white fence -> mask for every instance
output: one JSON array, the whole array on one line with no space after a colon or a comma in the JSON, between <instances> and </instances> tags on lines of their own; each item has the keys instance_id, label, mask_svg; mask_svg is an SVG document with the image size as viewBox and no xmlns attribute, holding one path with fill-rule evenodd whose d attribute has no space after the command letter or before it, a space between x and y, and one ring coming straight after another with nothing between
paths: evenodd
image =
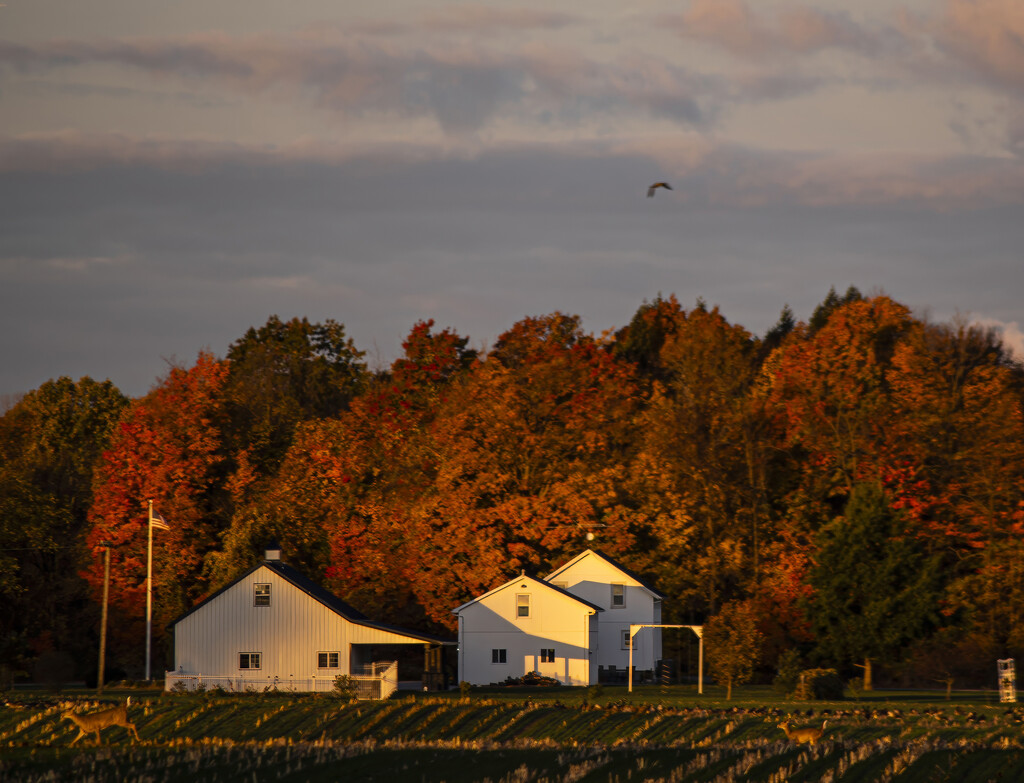
<instances>
[{"instance_id":1,"label":"white fence","mask_svg":"<svg viewBox=\"0 0 1024 783\"><path fill-rule=\"evenodd\" d=\"M998 678L1001 702L1016 702L1017 700L1015 681L1015 659L998 659L997 664Z\"/></svg>"},{"instance_id":2,"label":"white fence","mask_svg":"<svg viewBox=\"0 0 1024 783\"><path fill-rule=\"evenodd\" d=\"M308 678L285 677L270 675L259 677L251 676L230 676L195 674L171 671L165 673L165 690L183 690L191 692L216 689L221 689L230 693L277 692L330 692L334 690L337 674L321 676L312 675ZM364 668L363 673L351 676L357 698L367 700L379 700L386 699L397 690L398 682L397 661L368 663Z\"/></svg>"},{"instance_id":3,"label":"white fence","mask_svg":"<svg viewBox=\"0 0 1024 783\"><path fill-rule=\"evenodd\" d=\"M381 700L389 698L398 688L398 669L397 660L389 662L376 662L365 666L363 674L353 676L356 686L356 698L367 700Z\"/></svg>"}]
</instances>

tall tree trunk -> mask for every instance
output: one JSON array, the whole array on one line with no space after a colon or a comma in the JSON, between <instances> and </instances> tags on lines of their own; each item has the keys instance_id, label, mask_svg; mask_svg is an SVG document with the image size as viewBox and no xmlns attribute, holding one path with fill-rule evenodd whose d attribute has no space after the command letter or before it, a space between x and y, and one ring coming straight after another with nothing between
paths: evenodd
<instances>
[{"instance_id":1,"label":"tall tree trunk","mask_svg":"<svg viewBox=\"0 0 1024 783\"><path fill-rule=\"evenodd\" d=\"M857 668L861 668L864 670L863 681L863 691L873 691L872 676L872 667L870 658L866 657L863 665L859 664L854 664Z\"/></svg>"}]
</instances>

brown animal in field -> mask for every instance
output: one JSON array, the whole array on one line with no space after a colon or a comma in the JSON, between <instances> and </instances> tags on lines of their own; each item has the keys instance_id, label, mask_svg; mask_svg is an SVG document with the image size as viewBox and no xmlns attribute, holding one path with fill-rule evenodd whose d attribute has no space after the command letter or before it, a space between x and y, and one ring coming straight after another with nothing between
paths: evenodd
<instances>
[{"instance_id":1,"label":"brown animal in field","mask_svg":"<svg viewBox=\"0 0 1024 783\"><path fill-rule=\"evenodd\" d=\"M131 731L137 741L141 741L137 733L135 725L127 720L127 709L130 704L130 696L123 705L109 708L89 714L75 714L69 709L62 714L62 719L69 719L77 725L80 731L78 736L69 744L73 745L84 736L95 732L97 745L101 742L100 732L107 727L118 726L125 728Z\"/></svg>"},{"instance_id":2,"label":"brown animal in field","mask_svg":"<svg viewBox=\"0 0 1024 783\"><path fill-rule=\"evenodd\" d=\"M797 742L806 742L813 745L822 737L825 728L827 724L827 719L820 728L803 728L791 729L786 721L779 724L779 728L783 730L790 741Z\"/></svg>"}]
</instances>

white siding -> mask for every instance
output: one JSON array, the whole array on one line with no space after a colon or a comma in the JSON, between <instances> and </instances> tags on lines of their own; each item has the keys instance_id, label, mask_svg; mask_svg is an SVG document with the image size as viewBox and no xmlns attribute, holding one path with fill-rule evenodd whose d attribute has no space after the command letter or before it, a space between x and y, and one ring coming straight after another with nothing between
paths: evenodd
<instances>
[{"instance_id":1,"label":"white siding","mask_svg":"<svg viewBox=\"0 0 1024 783\"><path fill-rule=\"evenodd\" d=\"M554 678L567 685L586 685L596 681L596 667L591 666L596 636L592 619L594 610L530 577L521 577L459 609L459 678L474 684L496 683L534 671ZM517 595L530 595L530 617L519 617L517 611ZM492 663L492 650L505 650L505 663ZM542 661L542 650L555 650L554 661Z\"/></svg>"},{"instance_id":2,"label":"white siding","mask_svg":"<svg viewBox=\"0 0 1024 783\"><path fill-rule=\"evenodd\" d=\"M423 643L402 635L348 621L289 582L270 568L262 566L177 623L175 627L175 669L186 674L243 678L254 685L287 684L292 681L328 678L350 673L351 644ZM258 670L239 670L239 655L243 652L259 652L262 667ZM254 588L256 584L271 584L270 606L254 606ZM317 652L339 652L338 669L318 669Z\"/></svg>"},{"instance_id":3,"label":"white siding","mask_svg":"<svg viewBox=\"0 0 1024 783\"><path fill-rule=\"evenodd\" d=\"M567 591L605 610L600 614L597 665L607 667L613 665L621 670L629 666L629 650L623 646L623 634L631 624L661 623L661 602L642 584L597 554L589 551L547 577L550 582L565 583ZM657 662L662 656L661 629L641 629L634 638L633 665L638 670L653 670ZM612 584L624 586L625 606L612 606Z\"/></svg>"}]
</instances>

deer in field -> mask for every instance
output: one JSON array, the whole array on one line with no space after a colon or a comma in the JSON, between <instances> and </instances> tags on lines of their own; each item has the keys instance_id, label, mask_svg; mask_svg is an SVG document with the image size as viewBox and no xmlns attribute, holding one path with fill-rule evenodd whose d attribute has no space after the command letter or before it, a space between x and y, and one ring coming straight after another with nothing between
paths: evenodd
<instances>
[{"instance_id":1,"label":"deer in field","mask_svg":"<svg viewBox=\"0 0 1024 783\"><path fill-rule=\"evenodd\" d=\"M812 745L816 743L822 736L827 723L826 719L820 728L801 728L791 729L787 721L780 723L779 728L783 730L790 741L797 742L806 742Z\"/></svg>"},{"instance_id":2,"label":"deer in field","mask_svg":"<svg viewBox=\"0 0 1024 783\"><path fill-rule=\"evenodd\" d=\"M76 714L69 710L64 711L61 719L71 719L79 728L79 735L69 744L74 745L79 739L91 733L95 733L97 745L101 742L100 732L107 727L118 726L125 728L131 731L137 741L141 741L137 733L135 725L127 720L127 711L131 697L128 697L124 705L108 708L89 714Z\"/></svg>"}]
</instances>

